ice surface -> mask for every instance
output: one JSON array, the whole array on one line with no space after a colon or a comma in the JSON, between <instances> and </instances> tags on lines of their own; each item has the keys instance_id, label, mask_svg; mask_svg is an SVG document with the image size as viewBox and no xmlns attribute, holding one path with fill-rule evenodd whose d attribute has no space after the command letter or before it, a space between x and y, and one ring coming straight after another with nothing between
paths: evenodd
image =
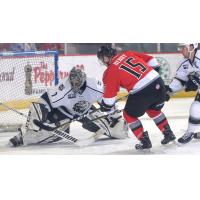
<instances>
[{"instance_id":1,"label":"ice surface","mask_svg":"<svg viewBox=\"0 0 200 200\"><path fill-rule=\"evenodd\" d=\"M155 125L154 122L145 115L141 119L145 130L148 130L150 138L152 142L153 148L149 151L136 151L134 148L135 144L139 141L135 138L130 131L130 138L122 140L113 139L109 139L104 136L94 143L86 147L78 147L72 144L66 143L65 141L55 144L43 145L39 145L24 147L12 148L7 145L9 139L13 136L17 133L10 132L0 133L0 154L23 154L39 154L44 155L48 154L61 155L61 154L72 155L88 154L91 155L98 154L121 155L133 155L137 154L154 155L167 155L171 154L175 155L182 154L200 154L200 140L194 140L187 144L183 145L171 144L164 146L159 143L163 137L159 130ZM194 98L188 98L186 99L173 99L169 102L167 102L163 110L168 118L169 123L177 138L181 136L182 134L181 130L187 129L188 116L189 108ZM71 125L71 134L77 137L81 138L88 137L92 134L81 128L81 125L77 122ZM118 106L123 107L124 102L122 103Z\"/></svg>"}]
</instances>

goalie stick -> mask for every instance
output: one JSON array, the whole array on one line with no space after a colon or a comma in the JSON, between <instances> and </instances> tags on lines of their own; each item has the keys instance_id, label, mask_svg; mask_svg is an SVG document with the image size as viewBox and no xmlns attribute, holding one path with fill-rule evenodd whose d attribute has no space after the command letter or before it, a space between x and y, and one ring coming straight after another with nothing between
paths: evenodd
<instances>
[{"instance_id":1,"label":"goalie stick","mask_svg":"<svg viewBox=\"0 0 200 200\"><path fill-rule=\"evenodd\" d=\"M94 142L95 140L96 135L93 135L88 138L84 139L80 139L82 140L75 138L75 137L68 134L64 131L62 131L58 129L57 129L54 131L52 132L59 137L60 137L65 140L76 145L80 147L89 145L90 144Z\"/></svg>"}]
</instances>

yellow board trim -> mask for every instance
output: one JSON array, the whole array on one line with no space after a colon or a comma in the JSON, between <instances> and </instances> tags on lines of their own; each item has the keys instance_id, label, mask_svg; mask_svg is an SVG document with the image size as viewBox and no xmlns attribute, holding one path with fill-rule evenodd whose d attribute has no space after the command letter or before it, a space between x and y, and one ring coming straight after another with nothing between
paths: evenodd
<instances>
[{"instance_id":1,"label":"yellow board trim","mask_svg":"<svg viewBox=\"0 0 200 200\"><path fill-rule=\"evenodd\" d=\"M31 102L34 102L38 100L35 98L31 98L33 99L19 100L7 102L1 102L3 103L9 107L13 108L14 109L26 109L30 106ZM0 111L6 111L9 109L7 109L0 105Z\"/></svg>"},{"instance_id":2,"label":"yellow board trim","mask_svg":"<svg viewBox=\"0 0 200 200\"><path fill-rule=\"evenodd\" d=\"M179 92L173 95L172 98L184 98L195 97L197 93L198 92L187 92L181 91L183 92ZM121 93L118 93L117 97L119 98L124 96L128 94L129 93L123 92L119 92Z\"/></svg>"}]
</instances>

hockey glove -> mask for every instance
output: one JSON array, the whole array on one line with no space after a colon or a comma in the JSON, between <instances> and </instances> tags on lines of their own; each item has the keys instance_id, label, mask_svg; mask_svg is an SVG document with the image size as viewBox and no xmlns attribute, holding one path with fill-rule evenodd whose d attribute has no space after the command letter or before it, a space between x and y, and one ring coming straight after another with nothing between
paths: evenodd
<instances>
[{"instance_id":1,"label":"hockey glove","mask_svg":"<svg viewBox=\"0 0 200 200\"><path fill-rule=\"evenodd\" d=\"M112 113L107 117L109 121L111 129L112 128L120 121L121 117L122 119L121 111L117 110L113 113Z\"/></svg>"},{"instance_id":2,"label":"hockey glove","mask_svg":"<svg viewBox=\"0 0 200 200\"><path fill-rule=\"evenodd\" d=\"M170 99L170 93L172 93L173 92L171 88L170 89L169 85L165 85L166 91L165 101L169 101Z\"/></svg>"},{"instance_id":3,"label":"hockey glove","mask_svg":"<svg viewBox=\"0 0 200 200\"><path fill-rule=\"evenodd\" d=\"M102 99L100 106L100 110L103 112L108 112L112 110L114 108L115 104L113 105L109 105L105 104L105 103Z\"/></svg>"},{"instance_id":4,"label":"hockey glove","mask_svg":"<svg viewBox=\"0 0 200 200\"><path fill-rule=\"evenodd\" d=\"M192 73L188 75L188 79L189 79L187 83L186 81L185 87L185 91L187 92L191 91L195 91L199 88L197 87L200 87L200 77L198 73L196 72L192 72Z\"/></svg>"}]
</instances>

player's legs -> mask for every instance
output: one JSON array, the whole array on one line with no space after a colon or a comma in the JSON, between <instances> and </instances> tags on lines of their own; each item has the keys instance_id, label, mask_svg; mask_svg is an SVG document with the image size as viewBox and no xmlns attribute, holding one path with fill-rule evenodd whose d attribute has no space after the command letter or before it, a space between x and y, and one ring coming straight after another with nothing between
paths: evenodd
<instances>
[{"instance_id":1,"label":"player's legs","mask_svg":"<svg viewBox=\"0 0 200 200\"><path fill-rule=\"evenodd\" d=\"M175 139L175 137L172 132L167 121L165 115L159 110L163 107L165 98L165 90L164 83L161 78L159 78L153 82L145 88L143 89L139 92L134 94L130 94L127 100L125 107L124 117L136 137L141 141L143 140L141 139L149 136L144 131L141 123L138 119L138 117L142 116L146 111L150 117L154 119L154 121L158 126L162 132L163 132L165 137L163 141L162 140L162 144L167 144L170 140Z\"/></svg>"},{"instance_id":2,"label":"player's legs","mask_svg":"<svg viewBox=\"0 0 200 200\"><path fill-rule=\"evenodd\" d=\"M150 94L147 87L142 90L134 94L129 94L124 110L123 114L125 119L129 126L129 127L133 133L141 143L140 144L136 144L135 148L138 149L148 149L152 147L151 141L150 140L146 131L144 131L141 121L137 118L143 116L145 112L148 108L149 106L149 102Z\"/></svg>"},{"instance_id":3,"label":"player's legs","mask_svg":"<svg viewBox=\"0 0 200 200\"><path fill-rule=\"evenodd\" d=\"M191 105L190 108L189 114L188 127L185 133L182 137L178 139L178 142L182 143L186 143L190 142L193 138L199 139L199 133L195 133L199 127L200 125L200 97L199 93L198 93L195 98L195 99Z\"/></svg>"},{"instance_id":4,"label":"player's legs","mask_svg":"<svg viewBox=\"0 0 200 200\"><path fill-rule=\"evenodd\" d=\"M160 142L163 144L166 144L170 142L171 141L175 140L175 137L171 129L167 119L164 114L164 113L160 111L162 110L154 110L150 109L146 111L146 112L150 118L152 118L157 127L158 127L163 134L164 135L164 139Z\"/></svg>"},{"instance_id":5,"label":"player's legs","mask_svg":"<svg viewBox=\"0 0 200 200\"><path fill-rule=\"evenodd\" d=\"M148 136L148 133L146 131L144 132L143 126L140 120L136 117L130 116L124 109L124 113L123 111L124 118L129 126L129 127L138 140L142 142L140 144L136 144L135 148L138 149L148 149L152 147L151 141L150 140Z\"/></svg>"},{"instance_id":6,"label":"player's legs","mask_svg":"<svg viewBox=\"0 0 200 200\"><path fill-rule=\"evenodd\" d=\"M152 94L151 97L152 97L151 102L152 103L149 107L149 108L146 112L150 118L152 118L157 127L158 127L163 134L164 135L164 139L160 142L163 144L166 144L176 139L171 129L167 119L165 115L161 110L163 108L165 100L165 86L163 80L160 78L159 78L150 86L149 91L150 89Z\"/></svg>"},{"instance_id":7,"label":"player's legs","mask_svg":"<svg viewBox=\"0 0 200 200\"><path fill-rule=\"evenodd\" d=\"M135 136L140 140L142 139L144 135L143 134L144 130L141 121L137 118L143 116L145 112L145 111L148 107L148 101L144 98L143 97L143 91L133 94L129 94L128 99L127 99L123 113L124 118L129 126L129 127Z\"/></svg>"}]
</instances>

